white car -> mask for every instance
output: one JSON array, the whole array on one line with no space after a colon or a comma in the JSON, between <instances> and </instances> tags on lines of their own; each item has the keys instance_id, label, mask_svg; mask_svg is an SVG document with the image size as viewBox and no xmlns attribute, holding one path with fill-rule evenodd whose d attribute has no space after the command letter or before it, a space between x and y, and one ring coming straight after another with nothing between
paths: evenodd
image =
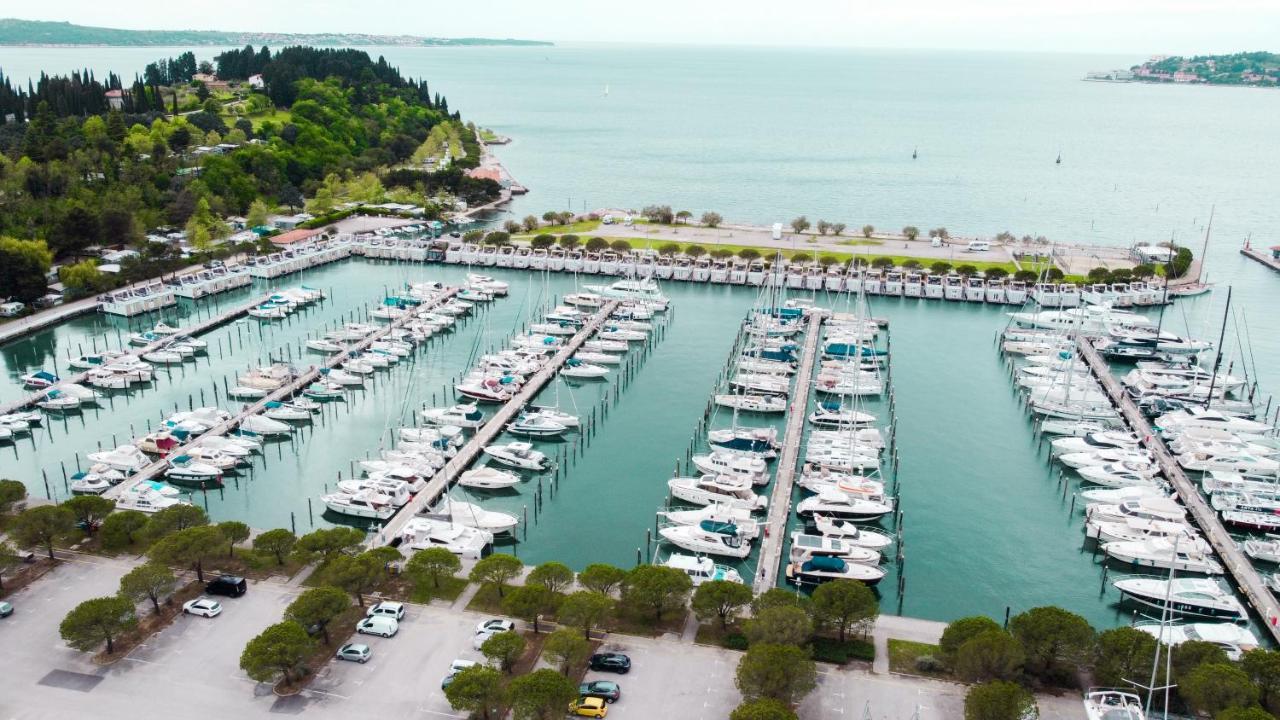
<instances>
[{"instance_id":1,"label":"white car","mask_svg":"<svg viewBox=\"0 0 1280 720\"><path fill-rule=\"evenodd\" d=\"M480 650L485 642L492 637L505 631L495 630L485 630L475 633L473 640L473 649Z\"/></svg>"},{"instance_id":2,"label":"white car","mask_svg":"<svg viewBox=\"0 0 1280 720\"><path fill-rule=\"evenodd\" d=\"M399 621L403 619L405 614L405 610L403 604L399 602L389 601L383 601L367 609L366 617L387 617Z\"/></svg>"},{"instance_id":3,"label":"white car","mask_svg":"<svg viewBox=\"0 0 1280 720\"><path fill-rule=\"evenodd\" d=\"M359 622L356 628L357 633L377 635L388 638L394 636L398 631L398 622L391 617L377 616L372 617L367 617Z\"/></svg>"},{"instance_id":4,"label":"white car","mask_svg":"<svg viewBox=\"0 0 1280 720\"><path fill-rule=\"evenodd\" d=\"M215 617L222 612L222 606L216 601L211 598L205 597L201 597L189 601L183 604L182 609L185 614L197 615L209 618Z\"/></svg>"},{"instance_id":5,"label":"white car","mask_svg":"<svg viewBox=\"0 0 1280 720\"><path fill-rule=\"evenodd\" d=\"M477 634L489 631L494 633L510 631L514 631L516 627L514 621L503 619L490 619L479 623L476 629Z\"/></svg>"}]
</instances>

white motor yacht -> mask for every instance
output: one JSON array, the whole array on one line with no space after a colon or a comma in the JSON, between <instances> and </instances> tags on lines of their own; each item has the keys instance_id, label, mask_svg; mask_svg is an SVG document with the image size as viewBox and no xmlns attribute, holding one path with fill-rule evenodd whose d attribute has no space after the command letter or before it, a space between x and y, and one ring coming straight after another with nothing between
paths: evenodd
<instances>
[{"instance_id":1,"label":"white motor yacht","mask_svg":"<svg viewBox=\"0 0 1280 720\"><path fill-rule=\"evenodd\" d=\"M261 435L280 435L292 433L293 428L287 424L278 420L260 415L249 415L242 420L240 424L241 429Z\"/></svg>"},{"instance_id":2,"label":"white motor yacht","mask_svg":"<svg viewBox=\"0 0 1280 720\"><path fill-rule=\"evenodd\" d=\"M718 564L709 558L677 553L672 553L661 565L683 571L689 576L695 588L708 581L726 581L740 584L744 582L740 574L733 568L726 565Z\"/></svg>"},{"instance_id":3,"label":"white motor yacht","mask_svg":"<svg viewBox=\"0 0 1280 720\"><path fill-rule=\"evenodd\" d=\"M460 500L446 495L431 512L449 517L456 523L486 531L495 534L513 533L519 523L519 518L511 514L485 509L477 504Z\"/></svg>"},{"instance_id":4,"label":"white motor yacht","mask_svg":"<svg viewBox=\"0 0 1280 720\"><path fill-rule=\"evenodd\" d=\"M870 522L875 521L893 512L893 506L889 500L881 501L874 501L853 496L846 493L829 491L801 500L796 507L796 512L803 516L816 514L859 522Z\"/></svg>"},{"instance_id":5,"label":"white motor yacht","mask_svg":"<svg viewBox=\"0 0 1280 720\"><path fill-rule=\"evenodd\" d=\"M703 521L696 525L675 525L658 529L659 535L665 541L695 553L727 556L740 559L745 558L750 554L752 547L750 541L743 538L738 532L736 526L730 523L719 523L711 521Z\"/></svg>"},{"instance_id":6,"label":"white motor yacht","mask_svg":"<svg viewBox=\"0 0 1280 720\"><path fill-rule=\"evenodd\" d=\"M271 401L266 404L266 408L262 414L267 418L282 421L311 421L311 412L277 401Z\"/></svg>"},{"instance_id":7,"label":"white motor yacht","mask_svg":"<svg viewBox=\"0 0 1280 720\"><path fill-rule=\"evenodd\" d=\"M569 428L577 428L580 424L579 416L564 412L555 407L534 405L529 405L525 412L526 415L535 414Z\"/></svg>"},{"instance_id":8,"label":"white motor yacht","mask_svg":"<svg viewBox=\"0 0 1280 720\"><path fill-rule=\"evenodd\" d=\"M153 514L167 508L190 503L171 497L149 491L143 492L125 492L116 501L116 510L134 510L149 514Z\"/></svg>"},{"instance_id":9,"label":"white motor yacht","mask_svg":"<svg viewBox=\"0 0 1280 720\"><path fill-rule=\"evenodd\" d=\"M396 507L392 499L373 490L366 489L355 493L338 492L322 495L321 500L329 510L339 514L383 521L388 519L396 512Z\"/></svg>"},{"instance_id":10,"label":"white motor yacht","mask_svg":"<svg viewBox=\"0 0 1280 720\"><path fill-rule=\"evenodd\" d=\"M728 505L712 504L693 509L679 510L664 510L657 513L658 517L666 519L670 523L676 525L698 525L705 521L721 524L731 524L735 526L740 537L751 540L759 536L762 531L762 523L754 518L751 509L743 507L736 507Z\"/></svg>"},{"instance_id":11,"label":"white motor yacht","mask_svg":"<svg viewBox=\"0 0 1280 720\"><path fill-rule=\"evenodd\" d=\"M1109 487L1123 487L1139 485L1156 486L1160 484L1158 467L1129 462L1123 462L1099 466L1084 467L1078 470L1079 475L1088 482Z\"/></svg>"},{"instance_id":12,"label":"white motor yacht","mask_svg":"<svg viewBox=\"0 0 1280 720\"><path fill-rule=\"evenodd\" d=\"M1255 561L1280 564L1280 536L1268 535L1265 539L1251 538L1244 541L1240 546L1243 552Z\"/></svg>"},{"instance_id":13,"label":"white motor yacht","mask_svg":"<svg viewBox=\"0 0 1280 720\"><path fill-rule=\"evenodd\" d=\"M1206 452L1182 453L1176 457L1179 465L1188 470L1205 472L1214 471L1235 473L1247 477L1267 477L1274 478L1280 475L1280 462L1271 459L1243 453L1212 454Z\"/></svg>"},{"instance_id":14,"label":"white motor yacht","mask_svg":"<svg viewBox=\"0 0 1280 720\"><path fill-rule=\"evenodd\" d=\"M1106 521L1124 521L1132 518L1180 523L1187 522L1187 511L1176 499L1159 495L1151 495L1122 501L1118 503L1092 503L1086 506L1085 513L1087 520Z\"/></svg>"},{"instance_id":15,"label":"white motor yacht","mask_svg":"<svg viewBox=\"0 0 1280 720\"><path fill-rule=\"evenodd\" d=\"M876 417L872 414L844 408L838 403L820 403L818 408L808 416L808 420L811 424L822 427L854 427L870 425L876 421Z\"/></svg>"},{"instance_id":16,"label":"white motor yacht","mask_svg":"<svg viewBox=\"0 0 1280 720\"><path fill-rule=\"evenodd\" d=\"M877 566L848 562L836 557L819 556L803 562L792 562L787 565L785 573L788 581L798 585L814 585L837 579L857 580L868 585L874 585L884 578L885 572Z\"/></svg>"},{"instance_id":17,"label":"white motor yacht","mask_svg":"<svg viewBox=\"0 0 1280 720\"><path fill-rule=\"evenodd\" d=\"M524 413L507 426L507 431L514 435L539 438L554 437L567 433L568 427L541 414L541 413Z\"/></svg>"},{"instance_id":18,"label":"white motor yacht","mask_svg":"<svg viewBox=\"0 0 1280 720\"><path fill-rule=\"evenodd\" d=\"M602 340L597 338L589 340L583 342L582 349L593 352L624 353L628 350L628 343L620 341Z\"/></svg>"},{"instance_id":19,"label":"white motor yacht","mask_svg":"<svg viewBox=\"0 0 1280 720\"><path fill-rule=\"evenodd\" d=\"M513 397L515 388L509 387L494 378L479 380L465 379L455 385L456 392L463 396L477 401L489 403L505 403ZM450 421L451 425L459 423Z\"/></svg>"},{"instance_id":20,"label":"white motor yacht","mask_svg":"<svg viewBox=\"0 0 1280 720\"><path fill-rule=\"evenodd\" d=\"M429 408L421 410L419 414L423 421L435 425L449 425L473 429L481 427L485 422L484 415L475 404L461 404L446 408Z\"/></svg>"},{"instance_id":21,"label":"white motor yacht","mask_svg":"<svg viewBox=\"0 0 1280 720\"><path fill-rule=\"evenodd\" d=\"M339 491L353 495L368 490L375 492L386 497L390 503L397 507L403 507L411 498L411 488L409 483L401 479L381 474L374 474L364 478L342 480L337 483Z\"/></svg>"},{"instance_id":22,"label":"white motor yacht","mask_svg":"<svg viewBox=\"0 0 1280 720\"><path fill-rule=\"evenodd\" d=\"M151 461L140 449L133 445L121 445L112 450L94 452L87 454L87 458L94 463L99 463L113 469L128 473L139 470L149 465Z\"/></svg>"},{"instance_id":23,"label":"white motor yacht","mask_svg":"<svg viewBox=\"0 0 1280 720\"><path fill-rule=\"evenodd\" d=\"M1187 429L1198 428L1224 430L1231 433L1264 434L1274 430L1268 424L1225 414L1216 410L1209 410L1197 407L1192 407L1165 414L1156 419L1156 423L1166 435L1175 435L1179 432Z\"/></svg>"},{"instance_id":24,"label":"white motor yacht","mask_svg":"<svg viewBox=\"0 0 1280 720\"><path fill-rule=\"evenodd\" d=\"M116 479L110 476L90 471L80 471L71 476L70 490L73 494L82 495L92 494L99 495L119 483L122 478Z\"/></svg>"},{"instance_id":25,"label":"white motor yacht","mask_svg":"<svg viewBox=\"0 0 1280 720\"><path fill-rule=\"evenodd\" d=\"M1112 584L1126 598L1155 609L1157 615L1166 607L1174 614L1207 617L1218 617L1236 620L1247 618L1247 612L1234 593L1222 588L1217 581L1205 578L1176 578L1172 580L1148 577L1134 577L1116 581Z\"/></svg>"},{"instance_id":26,"label":"white motor yacht","mask_svg":"<svg viewBox=\"0 0 1280 720\"><path fill-rule=\"evenodd\" d=\"M1116 463L1132 463L1139 466L1150 466L1154 468L1155 463L1152 455L1147 450L1138 450L1105 448L1082 452L1070 452L1058 456L1058 460L1068 467L1074 469L1089 467L1103 466Z\"/></svg>"},{"instance_id":27,"label":"white motor yacht","mask_svg":"<svg viewBox=\"0 0 1280 720\"><path fill-rule=\"evenodd\" d=\"M757 485L766 485L770 478L768 466L764 459L740 454L729 451L718 450L706 455L693 455L692 460L695 467L704 474L724 475L748 480Z\"/></svg>"},{"instance_id":28,"label":"white motor yacht","mask_svg":"<svg viewBox=\"0 0 1280 720\"><path fill-rule=\"evenodd\" d=\"M787 410L787 401L784 397L769 395L737 394L716 394L714 398L715 405L732 408L747 412L768 413L781 413Z\"/></svg>"},{"instance_id":29,"label":"white motor yacht","mask_svg":"<svg viewBox=\"0 0 1280 720\"><path fill-rule=\"evenodd\" d=\"M560 376L581 379L598 379L603 378L610 372L608 368L600 365L590 364L574 358L569 358L559 372Z\"/></svg>"},{"instance_id":30,"label":"white motor yacht","mask_svg":"<svg viewBox=\"0 0 1280 720\"><path fill-rule=\"evenodd\" d=\"M815 513L812 517L814 528L822 535L827 537L838 538L848 543L862 547L877 550L882 550L892 544L894 540L889 534L862 528L851 522Z\"/></svg>"},{"instance_id":31,"label":"white motor yacht","mask_svg":"<svg viewBox=\"0 0 1280 720\"><path fill-rule=\"evenodd\" d=\"M504 445L488 445L482 451L496 462L515 468L535 471L542 471L550 468L550 460L545 454L533 449L531 444L523 442L511 442Z\"/></svg>"},{"instance_id":32,"label":"white motor yacht","mask_svg":"<svg viewBox=\"0 0 1280 720\"><path fill-rule=\"evenodd\" d=\"M1112 689L1100 690L1091 689L1086 695L1083 702L1087 720L1146 720L1141 698L1135 694Z\"/></svg>"},{"instance_id":33,"label":"white motor yacht","mask_svg":"<svg viewBox=\"0 0 1280 720\"><path fill-rule=\"evenodd\" d=\"M762 510L767 506L768 498L753 491L752 484L748 481L713 475L703 475L699 477L675 477L668 480L668 488L673 497L697 505L722 505L750 510Z\"/></svg>"},{"instance_id":34,"label":"white motor yacht","mask_svg":"<svg viewBox=\"0 0 1280 720\"><path fill-rule=\"evenodd\" d=\"M217 479L221 477L222 470L214 465L198 461L190 455L184 454L168 459L169 468L164 473L165 477L175 480L194 482L199 482Z\"/></svg>"},{"instance_id":35,"label":"white motor yacht","mask_svg":"<svg viewBox=\"0 0 1280 720\"><path fill-rule=\"evenodd\" d=\"M518 474L486 466L482 466L464 472L459 476L458 484L463 487L478 489L499 489L513 487L523 481Z\"/></svg>"},{"instance_id":36,"label":"white motor yacht","mask_svg":"<svg viewBox=\"0 0 1280 720\"><path fill-rule=\"evenodd\" d=\"M1144 540L1104 543L1101 548L1109 558L1136 567L1150 567L1202 574L1217 575L1224 573L1222 565L1213 557L1212 550L1203 540L1189 540L1162 538Z\"/></svg>"},{"instance_id":37,"label":"white motor yacht","mask_svg":"<svg viewBox=\"0 0 1280 720\"><path fill-rule=\"evenodd\" d=\"M419 550L435 547L442 547L465 559L479 559L483 556L485 548L493 542L493 534L486 531L447 521L418 516L408 520L401 531L402 547Z\"/></svg>"},{"instance_id":38,"label":"white motor yacht","mask_svg":"<svg viewBox=\"0 0 1280 720\"><path fill-rule=\"evenodd\" d=\"M1257 638L1248 627L1230 623L1194 623L1179 625L1162 625L1159 621L1134 624L1135 629L1148 633L1164 644L1177 646L1189 641L1207 642L1216 645L1225 651L1229 660L1236 662L1242 658L1244 653L1258 648L1260 644Z\"/></svg>"},{"instance_id":39,"label":"white motor yacht","mask_svg":"<svg viewBox=\"0 0 1280 720\"><path fill-rule=\"evenodd\" d=\"M1054 453L1060 455L1072 453L1082 453L1095 452L1101 450L1134 450L1138 448L1139 439L1135 434L1123 431L1104 430L1095 432L1087 432L1083 436L1063 437L1054 439L1051 443Z\"/></svg>"},{"instance_id":40,"label":"white motor yacht","mask_svg":"<svg viewBox=\"0 0 1280 720\"><path fill-rule=\"evenodd\" d=\"M808 534L803 531L795 531L791 533L790 561L795 562L803 562L819 556L838 557L848 562L872 565L878 565L882 559L881 551L848 542L841 538L823 535Z\"/></svg>"}]
</instances>

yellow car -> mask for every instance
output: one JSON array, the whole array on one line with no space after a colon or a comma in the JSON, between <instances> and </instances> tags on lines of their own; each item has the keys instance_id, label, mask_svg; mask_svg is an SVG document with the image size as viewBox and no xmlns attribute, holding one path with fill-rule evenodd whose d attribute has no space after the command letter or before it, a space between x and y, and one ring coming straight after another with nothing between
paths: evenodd
<instances>
[{"instance_id":1,"label":"yellow car","mask_svg":"<svg viewBox=\"0 0 1280 720\"><path fill-rule=\"evenodd\" d=\"M609 709L604 699L596 697L584 697L569 705L569 713L573 715L598 718L605 718Z\"/></svg>"}]
</instances>

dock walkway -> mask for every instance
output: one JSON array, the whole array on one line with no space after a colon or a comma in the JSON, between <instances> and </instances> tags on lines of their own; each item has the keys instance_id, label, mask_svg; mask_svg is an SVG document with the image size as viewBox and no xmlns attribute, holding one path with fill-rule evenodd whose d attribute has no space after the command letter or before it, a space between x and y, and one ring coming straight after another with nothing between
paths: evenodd
<instances>
[{"instance_id":1,"label":"dock walkway","mask_svg":"<svg viewBox=\"0 0 1280 720\"><path fill-rule=\"evenodd\" d=\"M776 585L787 523L791 508L791 499L805 421L812 375L815 364L814 359L821 334L821 313L810 313L798 372L789 405L783 442L769 503L765 536L762 541L758 570L753 585L755 594L762 593Z\"/></svg>"},{"instance_id":2,"label":"dock walkway","mask_svg":"<svg viewBox=\"0 0 1280 720\"><path fill-rule=\"evenodd\" d=\"M1080 353L1113 402L1119 409L1132 430L1140 436L1145 447L1150 451L1196 523L1219 556L1228 572L1251 605L1264 619L1263 624L1276 641L1280 643L1280 606L1259 575L1221 523L1218 516L1170 452L1162 439L1110 371L1110 367L1090 341L1077 335L1076 343Z\"/></svg>"},{"instance_id":3,"label":"dock walkway","mask_svg":"<svg viewBox=\"0 0 1280 720\"><path fill-rule=\"evenodd\" d=\"M370 539L370 545L387 545L400 535L406 523L412 518L428 509L481 454L484 447L492 443L516 416L556 374L560 368L599 328L620 303L618 299L604 304L580 330L539 370L524 385L518 393L497 411L455 455L428 480L426 486L392 516L384 527Z\"/></svg>"},{"instance_id":4,"label":"dock walkway","mask_svg":"<svg viewBox=\"0 0 1280 720\"><path fill-rule=\"evenodd\" d=\"M168 455L175 457L186 453L189 449L202 443L205 438L222 436L234 429L248 416L258 414L265 410L268 403L284 401L319 378L322 370L338 367L343 361L362 352L375 342L387 336L391 331L400 327L416 317L416 312L398 318L352 345L348 351L332 355L320 365L314 366L294 377L291 381L244 408L227 420L194 437L190 442L171 451ZM126 481L109 489L104 493L105 497L116 499L140 483L157 479L169 466L166 458L162 457L129 477ZM458 292L458 288L451 288L433 299L418 306L416 310L429 310L449 300Z\"/></svg>"},{"instance_id":5,"label":"dock walkway","mask_svg":"<svg viewBox=\"0 0 1280 720\"><path fill-rule=\"evenodd\" d=\"M270 296L262 296L248 303L231 309L221 314L210 317L194 325L181 329L181 333L195 337L236 319L245 314L251 309L263 303ZM27 408L43 397L47 390L43 390L31 394L21 399L0 405L0 416ZM140 357L143 354L151 352L170 342L170 337L145 346L130 349L129 352ZM58 384L78 384L86 379L89 371L83 371L74 375L62 378Z\"/></svg>"},{"instance_id":6,"label":"dock walkway","mask_svg":"<svg viewBox=\"0 0 1280 720\"><path fill-rule=\"evenodd\" d=\"M1266 266L1280 273L1280 260L1275 257L1268 252L1263 251L1247 246L1240 249L1241 254Z\"/></svg>"}]
</instances>

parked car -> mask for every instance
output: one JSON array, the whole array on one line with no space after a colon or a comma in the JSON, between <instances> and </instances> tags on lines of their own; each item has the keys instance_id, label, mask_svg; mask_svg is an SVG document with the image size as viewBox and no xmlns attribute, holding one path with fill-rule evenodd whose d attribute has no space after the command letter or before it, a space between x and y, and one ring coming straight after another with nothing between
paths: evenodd
<instances>
[{"instance_id":1,"label":"parked car","mask_svg":"<svg viewBox=\"0 0 1280 720\"><path fill-rule=\"evenodd\" d=\"M460 659L455 659L451 664L449 672L442 680L441 687L442 690L448 687L452 682L459 672L467 668L480 664L476 661Z\"/></svg>"},{"instance_id":2,"label":"parked car","mask_svg":"<svg viewBox=\"0 0 1280 720\"><path fill-rule=\"evenodd\" d=\"M0 617L7 617L13 614L14 608L12 604L6 601L0 601Z\"/></svg>"},{"instance_id":3,"label":"parked car","mask_svg":"<svg viewBox=\"0 0 1280 720\"><path fill-rule=\"evenodd\" d=\"M599 653L591 656L589 665L591 670L614 672L621 674L626 674L631 669L631 661L627 655L619 653Z\"/></svg>"},{"instance_id":4,"label":"parked car","mask_svg":"<svg viewBox=\"0 0 1280 720\"><path fill-rule=\"evenodd\" d=\"M208 597L200 597L183 603L182 610L185 614L197 615L208 618L217 617L222 611L222 606L216 601Z\"/></svg>"},{"instance_id":5,"label":"parked car","mask_svg":"<svg viewBox=\"0 0 1280 720\"><path fill-rule=\"evenodd\" d=\"M394 618L379 616L367 617L358 623L356 629L358 633L377 635L388 638L394 636L398 631L398 623Z\"/></svg>"},{"instance_id":6,"label":"parked car","mask_svg":"<svg viewBox=\"0 0 1280 720\"><path fill-rule=\"evenodd\" d=\"M608 708L606 703L603 699L596 697L584 697L570 704L568 713L578 716L601 718L607 717Z\"/></svg>"},{"instance_id":7,"label":"parked car","mask_svg":"<svg viewBox=\"0 0 1280 720\"><path fill-rule=\"evenodd\" d=\"M485 630L476 633L473 638L473 649L480 650L486 641L495 635L499 634L500 631L494 630Z\"/></svg>"},{"instance_id":8,"label":"parked car","mask_svg":"<svg viewBox=\"0 0 1280 720\"><path fill-rule=\"evenodd\" d=\"M613 681L601 681L593 681L581 683L579 687L579 695L583 697L596 697L604 700L608 703L612 703L621 698L621 687Z\"/></svg>"},{"instance_id":9,"label":"parked car","mask_svg":"<svg viewBox=\"0 0 1280 720\"><path fill-rule=\"evenodd\" d=\"M491 631L495 633L515 630L515 625L514 621L503 619L490 619L479 623L476 629L476 633Z\"/></svg>"},{"instance_id":10,"label":"parked car","mask_svg":"<svg viewBox=\"0 0 1280 720\"><path fill-rule=\"evenodd\" d=\"M244 595L247 591L247 581L242 577L226 575L222 575L207 583L205 587L205 592L209 594L226 596L231 597L239 597Z\"/></svg>"},{"instance_id":11,"label":"parked car","mask_svg":"<svg viewBox=\"0 0 1280 720\"><path fill-rule=\"evenodd\" d=\"M366 617L372 617L376 616L393 618L398 621L404 619L405 611L403 604L399 602L389 601L383 601L367 609Z\"/></svg>"},{"instance_id":12,"label":"parked car","mask_svg":"<svg viewBox=\"0 0 1280 720\"><path fill-rule=\"evenodd\" d=\"M336 653L336 657L341 660L357 662L362 664L367 662L371 656L371 650L368 645L357 643L349 643L342 646Z\"/></svg>"}]
</instances>

